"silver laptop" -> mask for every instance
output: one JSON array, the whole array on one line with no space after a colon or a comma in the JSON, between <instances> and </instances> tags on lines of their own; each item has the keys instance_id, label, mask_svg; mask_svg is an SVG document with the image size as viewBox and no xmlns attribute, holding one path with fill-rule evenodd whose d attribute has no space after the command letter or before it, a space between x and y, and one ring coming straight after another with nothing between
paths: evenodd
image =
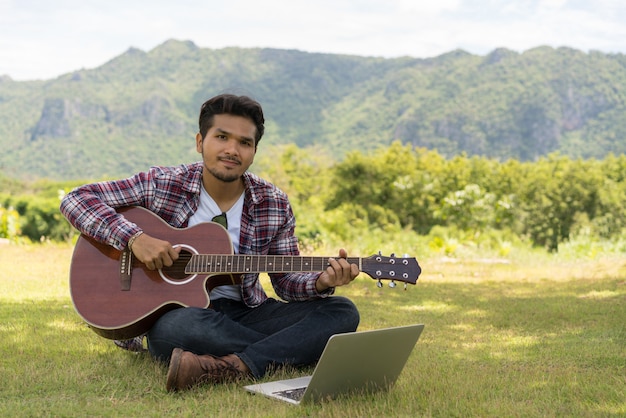
<instances>
[{"instance_id":1,"label":"silver laptop","mask_svg":"<svg viewBox=\"0 0 626 418\"><path fill-rule=\"evenodd\" d=\"M418 324L390 328L333 335L329 340L311 376L250 385L243 387L250 392L258 393L294 404L309 402L335 397L342 394L357 392L370 392L387 390L395 383L424 328L424 324Z\"/></svg>"}]
</instances>

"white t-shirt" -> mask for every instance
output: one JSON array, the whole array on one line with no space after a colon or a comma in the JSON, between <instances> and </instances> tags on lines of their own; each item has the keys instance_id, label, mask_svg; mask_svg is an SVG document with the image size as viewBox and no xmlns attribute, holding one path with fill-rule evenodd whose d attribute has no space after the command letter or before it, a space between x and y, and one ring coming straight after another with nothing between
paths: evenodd
<instances>
[{"instance_id":1,"label":"white t-shirt","mask_svg":"<svg viewBox=\"0 0 626 418\"><path fill-rule=\"evenodd\" d=\"M188 224L190 227L199 223L211 221L214 217L223 213L217 204L202 186L200 197L200 202L197 210L190 218ZM239 240L241 225L241 219L244 203L244 192L232 207L226 212L228 231L233 247L234 254L238 254L239 250ZM224 285L214 288L210 293L210 299L213 300L221 298L225 298L237 300L241 300L240 285Z\"/></svg>"}]
</instances>

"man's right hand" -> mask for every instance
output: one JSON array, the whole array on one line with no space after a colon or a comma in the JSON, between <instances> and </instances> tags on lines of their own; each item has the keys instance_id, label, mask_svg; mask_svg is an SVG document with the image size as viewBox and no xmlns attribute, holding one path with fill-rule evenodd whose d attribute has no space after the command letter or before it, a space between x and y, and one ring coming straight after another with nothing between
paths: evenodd
<instances>
[{"instance_id":1,"label":"man's right hand","mask_svg":"<svg viewBox=\"0 0 626 418\"><path fill-rule=\"evenodd\" d=\"M149 270L153 270L171 266L178 259L181 247L174 248L169 242L152 237L145 233L143 233L137 237L132 244L131 250L137 259L146 265Z\"/></svg>"}]
</instances>

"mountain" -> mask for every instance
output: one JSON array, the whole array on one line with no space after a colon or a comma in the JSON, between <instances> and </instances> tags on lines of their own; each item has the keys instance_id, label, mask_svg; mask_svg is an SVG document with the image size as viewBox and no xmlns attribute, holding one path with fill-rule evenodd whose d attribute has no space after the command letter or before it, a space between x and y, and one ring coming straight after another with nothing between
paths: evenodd
<instances>
[{"instance_id":1,"label":"mountain","mask_svg":"<svg viewBox=\"0 0 626 418\"><path fill-rule=\"evenodd\" d=\"M79 70L50 80L19 82L0 76L0 172L12 178L88 179L127 175L155 164L173 164L198 159L194 146L199 106L208 98L223 91L250 95L262 103L266 118L266 135L259 146L294 143L301 147L317 146L340 160L351 150L365 151L397 141L437 150L446 157L464 153L502 159L534 160L554 151L574 157L601 158L610 153L626 153L626 56L621 54L587 53L568 48L539 47L520 53L501 48L481 57L459 50L426 60L408 57L388 59L262 48L204 49L188 41L170 40L148 52L132 48L98 68Z\"/></svg>"}]
</instances>

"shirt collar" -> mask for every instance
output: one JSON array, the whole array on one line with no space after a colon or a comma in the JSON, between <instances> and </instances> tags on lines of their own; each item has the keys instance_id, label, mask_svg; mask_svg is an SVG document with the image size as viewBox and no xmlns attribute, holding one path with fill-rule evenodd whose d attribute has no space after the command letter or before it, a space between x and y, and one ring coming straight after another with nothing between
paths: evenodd
<instances>
[{"instance_id":1,"label":"shirt collar","mask_svg":"<svg viewBox=\"0 0 626 418\"><path fill-rule=\"evenodd\" d=\"M257 193L256 189L253 184L255 176L248 172L246 172L242 175L245 187L245 192L249 197L254 204L259 204L262 200L261 196Z\"/></svg>"},{"instance_id":2,"label":"shirt collar","mask_svg":"<svg viewBox=\"0 0 626 418\"><path fill-rule=\"evenodd\" d=\"M191 171L189 181L182 186L185 191L189 193L199 195L201 191L202 183L202 176L203 166L202 162L198 162L193 165Z\"/></svg>"},{"instance_id":3,"label":"shirt collar","mask_svg":"<svg viewBox=\"0 0 626 418\"><path fill-rule=\"evenodd\" d=\"M202 180L203 162L197 162L193 167L191 174L190 181L183 186L186 191L193 194L200 195L202 186ZM263 200L261 195L256 192L255 183L256 176L249 172L245 172L242 177L244 182L246 196L255 204L259 204Z\"/></svg>"}]
</instances>

